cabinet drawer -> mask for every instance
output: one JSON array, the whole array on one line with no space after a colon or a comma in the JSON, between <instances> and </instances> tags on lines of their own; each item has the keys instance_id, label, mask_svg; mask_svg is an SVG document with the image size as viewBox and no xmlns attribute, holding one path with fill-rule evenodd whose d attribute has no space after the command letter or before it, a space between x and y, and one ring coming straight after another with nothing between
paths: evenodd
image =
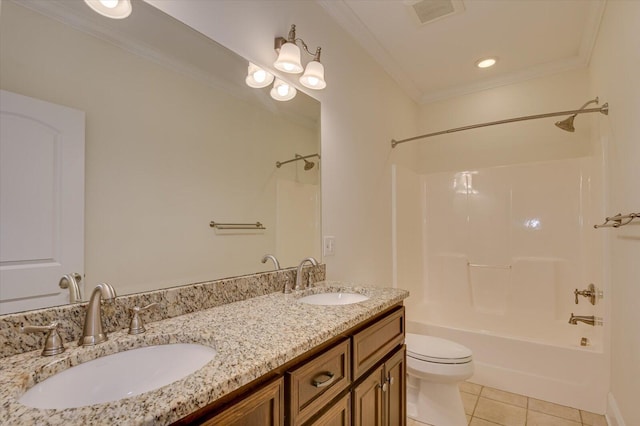
<instances>
[{"instance_id":1,"label":"cabinet drawer","mask_svg":"<svg viewBox=\"0 0 640 426\"><path fill-rule=\"evenodd\" d=\"M284 406L283 402L284 384L284 380L281 378L256 391L245 398L240 400L217 415L201 423L204 426L250 426L254 425L273 426L282 426L284 423Z\"/></svg>"},{"instance_id":2,"label":"cabinet drawer","mask_svg":"<svg viewBox=\"0 0 640 426\"><path fill-rule=\"evenodd\" d=\"M349 386L351 382L350 361L350 349L349 340L344 340L333 348L308 361L294 370L286 373L288 383L290 391L290 401L289 414L292 425L298 425L303 423L325 406L328 402Z\"/></svg>"},{"instance_id":3,"label":"cabinet drawer","mask_svg":"<svg viewBox=\"0 0 640 426\"><path fill-rule=\"evenodd\" d=\"M309 424L309 426L351 426L351 401L350 394L347 394L321 416Z\"/></svg>"},{"instance_id":4,"label":"cabinet drawer","mask_svg":"<svg viewBox=\"0 0 640 426\"><path fill-rule=\"evenodd\" d=\"M376 322L353 336L353 376L355 380L380 360L394 348L402 343L405 337L405 310L403 306L402 308Z\"/></svg>"}]
</instances>

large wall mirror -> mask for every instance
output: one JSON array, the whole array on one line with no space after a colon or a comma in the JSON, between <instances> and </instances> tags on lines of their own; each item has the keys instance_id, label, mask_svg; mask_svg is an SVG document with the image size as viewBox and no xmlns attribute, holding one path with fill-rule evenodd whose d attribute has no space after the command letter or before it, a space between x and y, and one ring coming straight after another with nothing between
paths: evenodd
<instances>
[{"instance_id":1,"label":"large wall mirror","mask_svg":"<svg viewBox=\"0 0 640 426\"><path fill-rule=\"evenodd\" d=\"M244 84L248 61L142 1L133 1L133 14L125 20L111 20L95 13L81 0L2 0L0 12L0 89L84 112L84 200L71 206L84 212L83 269L59 272L81 274L82 299L98 282L109 282L120 295L270 270L274 264L260 262L265 254L275 254L283 267L295 266L304 256L320 257L320 104L300 91L292 101L278 102L269 98L269 89L251 89ZM30 282L0 283L0 314L67 303L68 291L59 288L57 275L40 294L28 294ZM32 174L28 170L21 177L4 178L2 190L21 194ZM219 230L210 227L210 221L226 223L261 223L267 229ZM21 268L20 256L0 255L4 271ZM312 154L313 167L301 160L276 167L276 163ZM9 248L7 224L3 222L3 244ZM38 227L37 223L20 223L26 228Z\"/></svg>"}]
</instances>

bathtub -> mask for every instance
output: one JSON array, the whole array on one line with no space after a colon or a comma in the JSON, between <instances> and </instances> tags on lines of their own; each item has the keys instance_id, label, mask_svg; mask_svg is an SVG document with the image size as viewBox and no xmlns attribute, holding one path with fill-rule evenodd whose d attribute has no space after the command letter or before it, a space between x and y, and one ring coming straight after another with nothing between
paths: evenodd
<instances>
[{"instance_id":1,"label":"bathtub","mask_svg":"<svg viewBox=\"0 0 640 426\"><path fill-rule=\"evenodd\" d=\"M564 321L535 321L531 318L505 318L459 310L453 306L423 303L415 304L407 303L407 332L436 336L463 344L473 351L475 370L471 382L551 402L601 414L605 413L609 379L608 367L609 359L603 349L601 339L601 328L580 325L573 326ZM581 337L589 338L589 346L580 346Z\"/></svg>"}]
</instances>

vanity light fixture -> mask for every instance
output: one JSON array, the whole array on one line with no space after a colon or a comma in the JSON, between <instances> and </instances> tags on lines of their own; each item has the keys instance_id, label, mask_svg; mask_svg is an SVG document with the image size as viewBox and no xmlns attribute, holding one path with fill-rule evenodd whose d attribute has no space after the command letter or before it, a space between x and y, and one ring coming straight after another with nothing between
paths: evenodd
<instances>
[{"instance_id":1,"label":"vanity light fixture","mask_svg":"<svg viewBox=\"0 0 640 426\"><path fill-rule=\"evenodd\" d=\"M250 62L248 68L248 73L245 81L248 86L255 88L262 88L267 86L272 83L274 79L274 75L270 73L258 66Z\"/></svg>"},{"instance_id":2,"label":"vanity light fixture","mask_svg":"<svg viewBox=\"0 0 640 426\"><path fill-rule=\"evenodd\" d=\"M297 44L299 42L305 52L314 57L304 69L304 73L300 78L300 83L307 88L315 90L320 90L326 88L326 82L324 78L324 66L320 63L321 47L317 47L315 53L312 53L305 42L300 38L296 38L296 26L292 24L287 39L280 37L275 38L274 47L278 53L278 57L274 63L274 67L279 70L288 73L296 74L303 71L300 55L301 51Z\"/></svg>"},{"instance_id":3,"label":"vanity light fixture","mask_svg":"<svg viewBox=\"0 0 640 426\"><path fill-rule=\"evenodd\" d=\"M131 0L84 0L87 5L96 12L106 17L114 19L123 19L127 17L131 14L132 10Z\"/></svg>"},{"instance_id":4,"label":"vanity light fixture","mask_svg":"<svg viewBox=\"0 0 640 426\"><path fill-rule=\"evenodd\" d=\"M296 96L297 90L292 86L286 82L280 79L276 78L273 87L270 92L271 97L276 100L281 101L287 101L292 99Z\"/></svg>"},{"instance_id":5,"label":"vanity light fixture","mask_svg":"<svg viewBox=\"0 0 640 426\"><path fill-rule=\"evenodd\" d=\"M491 58L487 58L481 59L476 62L476 66L479 68L487 68L491 67L495 65L497 61L497 58L493 57L489 57Z\"/></svg>"},{"instance_id":6,"label":"vanity light fixture","mask_svg":"<svg viewBox=\"0 0 640 426\"><path fill-rule=\"evenodd\" d=\"M305 70L299 80L301 85L314 90L320 90L326 88L326 82L324 76L324 67L320 61L321 47L317 47L315 53L311 52L305 42L300 38L296 38L296 26L292 25L287 38L275 37L274 46L278 56L273 65L278 70L286 73L297 74ZM279 78L275 78L273 74L250 62L248 68L248 73L245 81L248 86L255 88L262 88L267 86L276 79L270 92L272 98L279 101L287 101L293 99L298 91L289 83ZM304 69L301 62L301 50L298 46L298 42L309 55L314 56Z\"/></svg>"}]
</instances>

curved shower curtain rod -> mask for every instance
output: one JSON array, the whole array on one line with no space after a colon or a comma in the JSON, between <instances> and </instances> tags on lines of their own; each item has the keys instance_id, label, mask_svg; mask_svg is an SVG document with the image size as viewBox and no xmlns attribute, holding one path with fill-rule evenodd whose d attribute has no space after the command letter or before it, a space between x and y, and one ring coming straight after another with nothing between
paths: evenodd
<instances>
[{"instance_id":1,"label":"curved shower curtain rod","mask_svg":"<svg viewBox=\"0 0 640 426\"><path fill-rule=\"evenodd\" d=\"M521 121L545 118L566 115L574 115L585 113L599 112L608 116L609 108L608 102L601 106L603 107L584 109L584 105L581 109L525 116L502 120L471 125L421 135L405 139L399 140L391 139L391 145L393 149L399 144L412 141L419 139L467 130L484 127ZM598 103L598 98L596 97L595 99L586 103L585 106L591 103Z\"/></svg>"}]
</instances>

